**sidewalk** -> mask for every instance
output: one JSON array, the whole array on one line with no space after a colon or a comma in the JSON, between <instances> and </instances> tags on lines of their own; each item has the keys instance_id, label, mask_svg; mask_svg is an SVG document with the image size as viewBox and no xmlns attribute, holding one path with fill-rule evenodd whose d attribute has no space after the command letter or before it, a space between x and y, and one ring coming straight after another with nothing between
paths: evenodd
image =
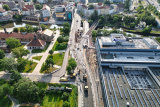
<instances>
[{"instance_id":1,"label":"sidewalk","mask_svg":"<svg viewBox=\"0 0 160 107\"><path fill-rule=\"evenodd\" d=\"M43 55L40 61L37 65L32 73L33 74L40 74L40 72L39 72L43 63L44 63L47 58L49 54L49 50L51 50L54 45L56 41L59 36L60 32L58 29L56 32L55 38L54 36L54 41L51 42L48 48L44 54Z\"/></svg>"}]
</instances>

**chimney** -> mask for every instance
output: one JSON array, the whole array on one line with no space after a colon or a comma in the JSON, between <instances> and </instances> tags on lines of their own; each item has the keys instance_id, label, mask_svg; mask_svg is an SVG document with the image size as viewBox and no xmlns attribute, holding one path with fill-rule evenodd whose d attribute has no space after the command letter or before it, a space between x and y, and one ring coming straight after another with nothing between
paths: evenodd
<instances>
[{"instance_id":1,"label":"chimney","mask_svg":"<svg viewBox=\"0 0 160 107\"><path fill-rule=\"evenodd\" d=\"M7 28L4 28L4 32L7 33L8 33L6 29Z\"/></svg>"}]
</instances>

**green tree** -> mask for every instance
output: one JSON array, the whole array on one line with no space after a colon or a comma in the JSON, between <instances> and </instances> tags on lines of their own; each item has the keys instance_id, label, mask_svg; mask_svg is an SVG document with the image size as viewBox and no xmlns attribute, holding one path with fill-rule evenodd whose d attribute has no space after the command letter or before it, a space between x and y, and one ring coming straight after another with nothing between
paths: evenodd
<instances>
[{"instance_id":1,"label":"green tree","mask_svg":"<svg viewBox=\"0 0 160 107\"><path fill-rule=\"evenodd\" d=\"M105 0L104 3L104 4L109 5L111 4L109 0Z\"/></svg>"},{"instance_id":2,"label":"green tree","mask_svg":"<svg viewBox=\"0 0 160 107\"><path fill-rule=\"evenodd\" d=\"M13 15L13 18L18 22L22 22L22 15Z\"/></svg>"},{"instance_id":3,"label":"green tree","mask_svg":"<svg viewBox=\"0 0 160 107\"><path fill-rule=\"evenodd\" d=\"M62 107L70 107L70 103L67 101L64 102Z\"/></svg>"},{"instance_id":4,"label":"green tree","mask_svg":"<svg viewBox=\"0 0 160 107\"><path fill-rule=\"evenodd\" d=\"M130 3L130 0L125 0L125 10L126 8L129 12Z\"/></svg>"},{"instance_id":5,"label":"green tree","mask_svg":"<svg viewBox=\"0 0 160 107\"><path fill-rule=\"evenodd\" d=\"M141 4L140 7L139 5L137 9L136 9L139 14L143 12L144 10L144 8Z\"/></svg>"},{"instance_id":6,"label":"green tree","mask_svg":"<svg viewBox=\"0 0 160 107\"><path fill-rule=\"evenodd\" d=\"M43 31L44 30L48 27L47 26L43 24L40 25Z\"/></svg>"},{"instance_id":7,"label":"green tree","mask_svg":"<svg viewBox=\"0 0 160 107\"><path fill-rule=\"evenodd\" d=\"M148 35L152 30L152 26L148 26L144 28L142 32L146 35Z\"/></svg>"},{"instance_id":8,"label":"green tree","mask_svg":"<svg viewBox=\"0 0 160 107\"><path fill-rule=\"evenodd\" d=\"M67 22L66 21L63 25L63 34L64 36L68 36L70 31L70 24Z\"/></svg>"},{"instance_id":9,"label":"green tree","mask_svg":"<svg viewBox=\"0 0 160 107\"><path fill-rule=\"evenodd\" d=\"M40 94L40 90L38 86L36 86L36 84L27 78L23 78L21 79L14 85L14 89L13 93L15 98L22 103L35 103L39 102L41 97L39 96Z\"/></svg>"},{"instance_id":10,"label":"green tree","mask_svg":"<svg viewBox=\"0 0 160 107\"><path fill-rule=\"evenodd\" d=\"M52 58L49 58L46 60L46 64L49 65L47 66L52 65L53 68L54 62Z\"/></svg>"},{"instance_id":11,"label":"green tree","mask_svg":"<svg viewBox=\"0 0 160 107\"><path fill-rule=\"evenodd\" d=\"M92 36L93 38L97 37L97 31L95 30L92 31Z\"/></svg>"},{"instance_id":12,"label":"green tree","mask_svg":"<svg viewBox=\"0 0 160 107\"><path fill-rule=\"evenodd\" d=\"M60 44L61 43L64 41L62 36L61 36L57 38L57 40Z\"/></svg>"},{"instance_id":13,"label":"green tree","mask_svg":"<svg viewBox=\"0 0 160 107\"><path fill-rule=\"evenodd\" d=\"M42 5L41 4L37 4L36 3L35 8L38 10L42 9Z\"/></svg>"},{"instance_id":14,"label":"green tree","mask_svg":"<svg viewBox=\"0 0 160 107\"><path fill-rule=\"evenodd\" d=\"M4 51L0 49L0 59L2 59L6 56L5 55Z\"/></svg>"},{"instance_id":15,"label":"green tree","mask_svg":"<svg viewBox=\"0 0 160 107\"><path fill-rule=\"evenodd\" d=\"M25 67L27 63L27 59L22 58L18 58L17 63L17 68L18 72L23 72L25 69Z\"/></svg>"},{"instance_id":16,"label":"green tree","mask_svg":"<svg viewBox=\"0 0 160 107\"><path fill-rule=\"evenodd\" d=\"M98 18L98 12L95 10L93 14L92 13L89 19L93 21L93 22L97 20Z\"/></svg>"},{"instance_id":17,"label":"green tree","mask_svg":"<svg viewBox=\"0 0 160 107\"><path fill-rule=\"evenodd\" d=\"M20 32L26 32L26 28L25 27L21 27L20 30Z\"/></svg>"},{"instance_id":18,"label":"green tree","mask_svg":"<svg viewBox=\"0 0 160 107\"><path fill-rule=\"evenodd\" d=\"M20 46L21 44L19 40L15 38L7 38L6 41L7 46L11 49L15 48Z\"/></svg>"},{"instance_id":19,"label":"green tree","mask_svg":"<svg viewBox=\"0 0 160 107\"><path fill-rule=\"evenodd\" d=\"M62 96L62 99L65 101L67 101L69 97L69 93L65 92L64 92Z\"/></svg>"},{"instance_id":20,"label":"green tree","mask_svg":"<svg viewBox=\"0 0 160 107\"><path fill-rule=\"evenodd\" d=\"M18 33L19 31L19 29L18 28L14 28L13 31L14 32Z\"/></svg>"},{"instance_id":21,"label":"green tree","mask_svg":"<svg viewBox=\"0 0 160 107\"><path fill-rule=\"evenodd\" d=\"M77 64L74 58L70 58L68 62L69 63L69 67L70 65L73 71L76 67L77 65Z\"/></svg>"},{"instance_id":22,"label":"green tree","mask_svg":"<svg viewBox=\"0 0 160 107\"><path fill-rule=\"evenodd\" d=\"M54 51L52 49L51 51L50 49L49 54L52 55Z\"/></svg>"},{"instance_id":23,"label":"green tree","mask_svg":"<svg viewBox=\"0 0 160 107\"><path fill-rule=\"evenodd\" d=\"M3 88L4 95L8 95L12 94L12 90L13 91L10 85L9 84L5 84L2 86Z\"/></svg>"},{"instance_id":24,"label":"green tree","mask_svg":"<svg viewBox=\"0 0 160 107\"><path fill-rule=\"evenodd\" d=\"M66 69L67 70L70 75L71 73L72 68L69 64Z\"/></svg>"},{"instance_id":25,"label":"green tree","mask_svg":"<svg viewBox=\"0 0 160 107\"><path fill-rule=\"evenodd\" d=\"M19 58L25 56L30 53L29 50L23 48L23 47L20 47L12 49L13 56L17 58Z\"/></svg>"},{"instance_id":26,"label":"green tree","mask_svg":"<svg viewBox=\"0 0 160 107\"><path fill-rule=\"evenodd\" d=\"M0 60L0 65L1 69L9 71L16 70L17 68L17 64L14 59L15 58L8 58L6 57Z\"/></svg>"},{"instance_id":27,"label":"green tree","mask_svg":"<svg viewBox=\"0 0 160 107\"><path fill-rule=\"evenodd\" d=\"M22 78L21 74L17 71L10 71L12 72L11 77L10 76L11 81L16 82L17 82Z\"/></svg>"},{"instance_id":28,"label":"green tree","mask_svg":"<svg viewBox=\"0 0 160 107\"><path fill-rule=\"evenodd\" d=\"M5 96L4 92L3 87L0 87L0 98L3 98Z\"/></svg>"},{"instance_id":29,"label":"green tree","mask_svg":"<svg viewBox=\"0 0 160 107\"><path fill-rule=\"evenodd\" d=\"M25 31L29 33L33 32L34 30L32 26L27 24L25 28L26 30Z\"/></svg>"},{"instance_id":30,"label":"green tree","mask_svg":"<svg viewBox=\"0 0 160 107\"><path fill-rule=\"evenodd\" d=\"M6 4L4 4L3 7L3 9L7 10L6 11L10 10L9 6Z\"/></svg>"},{"instance_id":31,"label":"green tree","mask_svg":"<svg viewBox=\"0 0 160 107\"><path fill-rule=\"evenodd\" d=\"M61 43L60 43L56 46L56 50L65 50L67 47L67 43L65 42Z\"/></svg>"}]
</instances>

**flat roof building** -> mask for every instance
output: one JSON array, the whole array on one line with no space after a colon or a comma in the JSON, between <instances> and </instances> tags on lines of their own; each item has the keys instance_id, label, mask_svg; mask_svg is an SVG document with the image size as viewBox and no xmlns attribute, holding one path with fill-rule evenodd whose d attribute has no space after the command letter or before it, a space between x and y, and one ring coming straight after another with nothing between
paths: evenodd
<instances>
[{"instance_id":1,"label":"flat roof building","mask_svg":"<svg viewBox=\"0 0 160 107\"><path fill-rule=\"evenodd\" d=\"M128 105L131 107L144 106L144 107L151 106L156 106L160 105L160 97L159 99L160 91L159 89L160 85L160 46L158 42L153 38L146 37L144 38L130 37L126 37L122 34L114 34L114 33L109 36L105 37L98 37L96 40L96 48L97 58L99 69L100 80L102 85L102 89L105 106L106 107L124 107Z\"/></svg>"}]
</instances>

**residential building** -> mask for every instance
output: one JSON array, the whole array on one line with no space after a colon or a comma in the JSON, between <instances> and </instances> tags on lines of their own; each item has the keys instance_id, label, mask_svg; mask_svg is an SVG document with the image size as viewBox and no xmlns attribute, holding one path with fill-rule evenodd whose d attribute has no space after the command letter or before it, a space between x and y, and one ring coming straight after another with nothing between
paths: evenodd
<instances>
[{"instance_id":1,"label":"residential building","mask_svg":"<svg viewBox=\"0 0 160 107\"><path fill-rule=\"evenodd\" d=\"M66 20L71 21L72 21L74 14L73 16L75 8L75 7L73 2L69 2L66 7L66 13L65 11L66 19Z\"/></svg>"},{"instance_id":2,"label":"residential building","mask_svg":"<svg viewBox=\"0 0 160 107\"><path fill-rule=\"evenodd\" d=\"M159 98L157 101L157 94L155 94L155 90L159 90L160 84L160 76L156 73L160 72L160 46L158 42L153 38L145 37L144 38L138 37L126 37L122 34L111 34L110 36L106 37L98 37L96 40L96 50L100 80L100 81L102 85L103 99L104 99L105 107L109 107L113 105L120 106L124 107L128 105L132 107L132 106L142 104L143 106L142 99L144 96L148 96L152 97L152 101L157 105L159 101ZM145 98L145 102L149 102L151 100ZM128 99L127 101L126 103L126 99ZM134 98L135 100L132 99Z\"/></svg>"},{"instance_id":3,"label":"residential building","mask_svg":"<svg viewBox=\"0 0 160 107\"><path fill-rule=\"evenodd\" d=\"M44 48L46 44L46 42L42 40L36 38L38 37L34 36L34 39L30 41L27 45L27 49L44 49Z\"/></svg>"},{"instance_id":4,"label":"residential building","mask_svg":"<svg viewBox=\"0 0 160 107\"><path fill-rule=\"evenodd\" d=\"M38 17L40 16L35 15L33 16L27 16L23 17L22 21L24 22L35 23L39 23L40 18Z\"/></svg>"},{"instance_id":5,"label":"residential building","mask_svg":"<svg viewBox=\"0 0 160 107\"><path fill-rule=\"evenodd\" d=\"M65 6L63 5L56 5L55 8L55 13L60 13L65 12Z\"/></svg>"},{"instance_id":6,"label":"residential building","mask_svg":"<svg viewBox=\"0 0 160 107\"><path fill-rule=\"evenodd\" d=\"M9 21L14 20L12 18L12 14L11 14L7 11L3 10L5 9L0 8L0 22Z\"/></svg>"},{"instance_id":7,"label":"residential building","mask_svg":"<svg viewBox=\"0 0 160 107\"><path fill-rule=\"evenodd\" d=\"M34 34L32 33L25 33L27 34L23 33L25 34L19 33L13 33L15 32L11 33L13 32L10 33L6 32L6 31L5 29L5 33L0 32L0 43L5 43L5 41L6 39L11 37L14 38L19 39L22 44L26 44L30 42L34 37Z\"/></svg>"},{"instance_id":8,"label":"residential building","mask_svg":"<svg viewBox=\"0 0 160 107\"><path fill-rule=\"evenodd\" d=\"M126 0L110 0L111 2L116 3L120 3L121 2L122 3Z\"/></svg>"},{"instance_id":9,"label":"residential building","mask_svg":"<svg viewBox=\"0 0 160 107\"><path fill-rule=\"evenodd\" d=\"M95 10L99 13L97 14L100 15L112 14L116 12L117 12L117 6L112 4L113 5L108 6L104 5L101 3L96 3L90 4L94 7L89 6L79 3L77 5L77 9L79 13L87 17L88 17L92 14L93 14Z\"/></svg>"},{"instance_id":10,"label":"residential building","mask_svg":"<svg viewBox=\"0 0 160 107\"><path fill-rule=\"evenodd\" d=\"M39 31L38 34L38 38L47 42L51 42L54 37L54 32L48 29L47 29L43 31Z\"/></svg>"},{"instance_id":11,"label":"residential building","mask_svg":"<svg viewBox=\"0 0 160 107\"><path fill-rule=\"evenodd\" d=\"M13 15L21 15L21 12L19 8L14 8L11 10Z\"/></svg>"},{"instance_id":12,"label":"residential building","mask_svg":"<svg viewBox=\"0 0 160 107\"><path fill-rule=\"evenodd\" d=\"M43 18L48 17L52 16L51 15L50 7L45 4L44 6L43 4L42 12L42 16Z\"/></svg>"},{"instance_id":13,"label":"residential building","mask_svg":"<svg viewBox=\"0 0 160 107\"><path fill-rule=\"evenodd\" d=\"M35 9L33 5L25 5L22 9L22 15L34 15L35 11Z\"/></svg>"},{"instance_id":14,"label":"residential building","mask_svg":"<svg viewBox=\"0 0 160 107\"><path fill-rule=\"evenodd\" d=\"M6 11L2 8L0 8L0 16L5 16L9 13Z\"/></svg>"},{"instance_id":15,"label":"residential building","mask_svg":"<svg viewBox=\"0 0 160 107\"><path fill-rule=\"evenodd\" d=\"M16 4L15 1L8 1L6 2L2 2L3 4L7 4L11 10L14 8L16 8Z\"/></svg>"},{"instance_id":16,"label":"residential building","mask_svg":"<svg viewBox=\"0 0 160 107\"><path fill-rule=\"evenodd\" d=\"M37 2L42 3L47 3L49 1L47 0L37 0Z\"/></svg>"}]
</instances>

